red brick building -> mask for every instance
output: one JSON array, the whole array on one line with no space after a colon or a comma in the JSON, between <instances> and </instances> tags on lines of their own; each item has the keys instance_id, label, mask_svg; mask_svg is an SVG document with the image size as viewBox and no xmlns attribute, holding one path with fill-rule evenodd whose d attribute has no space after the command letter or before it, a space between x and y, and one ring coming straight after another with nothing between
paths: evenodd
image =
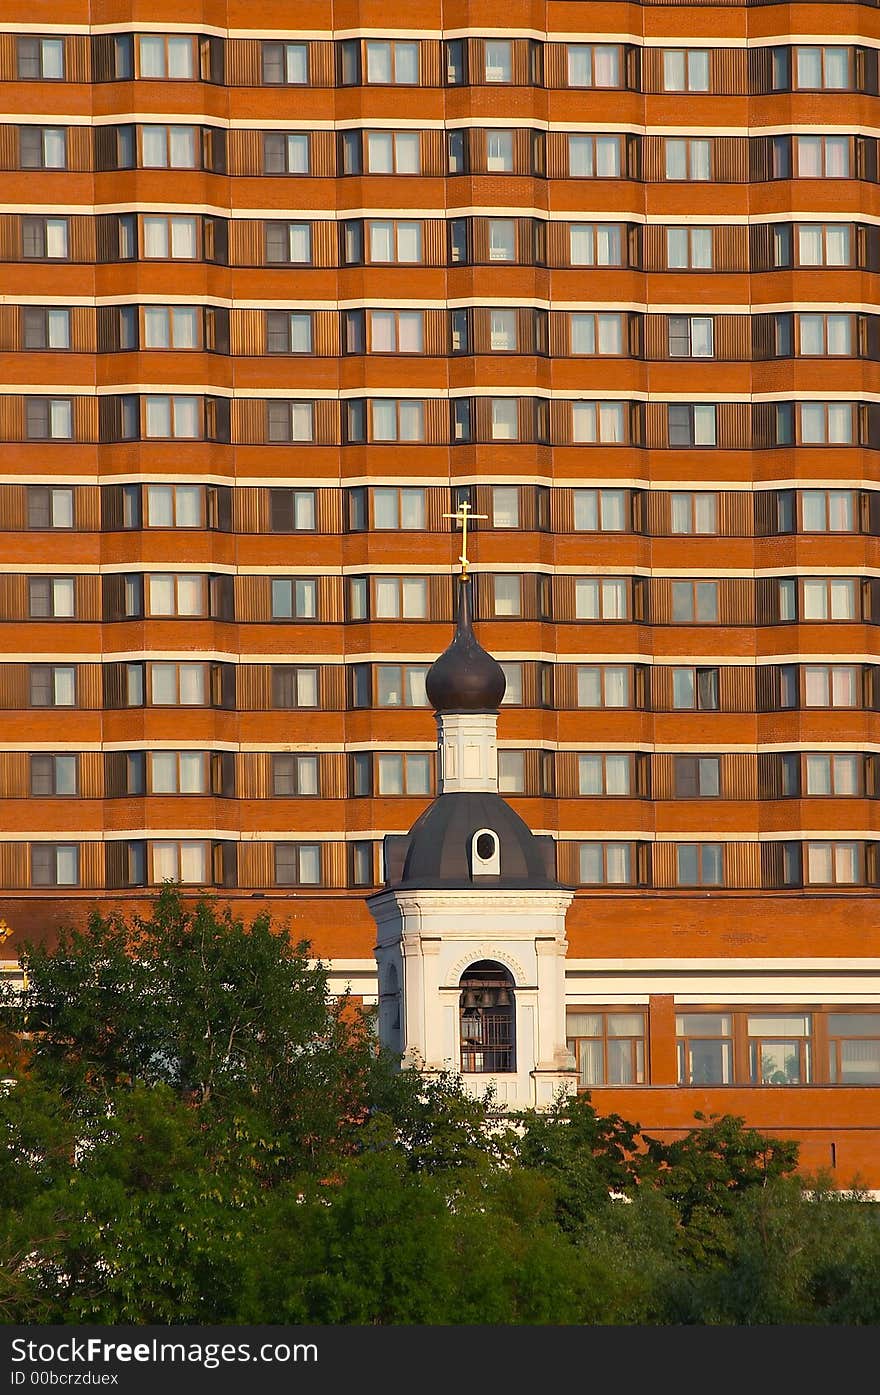
<instances>
[{"instance_id":1,"label":"red brick building","mask_svg":"<svg viewBox=\"0 0 880 1395\"><path fill-rule=\"evenodd\" d=\"M880 1185L880 958L877 951L880 552L878 33L876 4L588 3L584 0L421 0L179 5L0 4L0 353L5 374L0 401L0 883L8 946L94 904L133 905L169 875L288 920L357 992L376 993L367 894L380 883L383 835L407 830L434 792L434 729L423 674L449 638L457 541L445 516L464 498L482 515L472 548L478 634L508 674L499 728L500 789L535 831L555 837L559 880L579 888L568 916L567 992L579 1077L600 1102L655 1130L688 1126L695 1108L743 1112L753 1124L801 1137L805 1162Z\"/></svg>"}]
</instances>

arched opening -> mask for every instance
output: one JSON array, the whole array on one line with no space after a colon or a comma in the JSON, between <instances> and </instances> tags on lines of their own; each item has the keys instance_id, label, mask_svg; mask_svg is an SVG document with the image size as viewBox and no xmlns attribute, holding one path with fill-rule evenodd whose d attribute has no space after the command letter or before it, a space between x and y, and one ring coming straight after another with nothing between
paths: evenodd
<instances>
[{"instance_id":1,"label":"arched opening","mask_svg":"<svg viewBox=\"0 0 880 1395\"><path fill-rule=\"evenodd\" d=\"M515 997L513 977L505 967L492 961L479 961L468 968L460 979L460 1044L462 1073L491 1074L515 1071Z\"/></svg>"}]
</instances>

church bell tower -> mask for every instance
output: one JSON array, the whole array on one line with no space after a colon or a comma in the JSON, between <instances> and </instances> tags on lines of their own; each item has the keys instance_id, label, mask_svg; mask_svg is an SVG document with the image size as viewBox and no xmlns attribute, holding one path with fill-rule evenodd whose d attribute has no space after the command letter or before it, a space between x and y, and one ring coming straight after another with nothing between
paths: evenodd
<instances>
[{"instance_id":1,"label":"church bell tower","mask_svg":"<svg viewBox=\"0 0 880 1395\"><path fill-rule=\"evenodd\" d=\"M478 642L472 626L471 586L465 556L458 584L458 616L454 640L428 671L426 686L438 727L438 794L407 835L385 837L385 887L368 901L377 929L380 1042L426 1072L459 1071L467 1086L480 1094L493 1081L499 1103L514 1108L548 1105L560 1088L574 1090L577 1076L569 1064L565 1027L565 915L574 893L556 880L553 838L535 835L498 792L496 729L506 681L500 665Z\"/></svg>"}]
</instances>

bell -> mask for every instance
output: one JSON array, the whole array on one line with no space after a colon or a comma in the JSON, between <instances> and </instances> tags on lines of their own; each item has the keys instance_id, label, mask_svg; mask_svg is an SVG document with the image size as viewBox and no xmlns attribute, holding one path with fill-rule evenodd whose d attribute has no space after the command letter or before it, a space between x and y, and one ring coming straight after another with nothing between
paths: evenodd
<instances>
[{"instance_id":1,"label":"bell","mask_svg":"<svg viewBox=\"0 0 880 1395\"><path fill-rule=\"evenodd\" d=\"M508 989L504 985L498 989L496 1000L496 1006L503 1007L509 1006L511 1001Z\"/></svg>"},{"instance_id":2,"label":"bell","mask_svg":"<svg viewBox=\"0 0 880 1395\"><path fill-rule=\"evenodd\" d=\"M484 990L480 997L480 1006L484 1008L491 1008L494 1004L495 1000L494 993L490 990Z\"/></svg>"},{"instance_id":3,"label":"bell","mask_svg":"<svg viewBox=\"0 0 880 1395\"><path fill-rule=\"evenodd\" d=\"M471 988L465 992L462 1006L466 1010L471 1010L476 1009L479 1005L476 993Z\"/></svg>"}]
</instances>

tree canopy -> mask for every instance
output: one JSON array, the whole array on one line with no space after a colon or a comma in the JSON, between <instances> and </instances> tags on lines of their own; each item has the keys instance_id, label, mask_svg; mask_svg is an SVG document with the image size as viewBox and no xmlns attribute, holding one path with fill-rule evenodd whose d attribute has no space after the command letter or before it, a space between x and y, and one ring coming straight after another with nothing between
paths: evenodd
<instances>
[{"instance_id":1,"label":"tree canopy","mask_svg":"<svg viewBox=\"0 0 880 1395\"><path fill-rule=\"evenodd\" d=\"M843 1195L797 1175L797 1145L763 1136L735 1117L702 1118L677 1142L649 1139L635 1122L600 1114L585 1094L511 1117L488 1095L476 1099L455 1075L423 1077L377 1050L370 1016L349 1000L331 997L325 968L264 915L247 925L210 901L189 909L169 887L146 919L93 916L86 930L64 932L52 949L30 946L21 954L27 987L5 993L0 1012L3 1085L0 1092L0 1319L8 1322L181 1323L876 1323L880 1318L880 1225L876 1206L855 1191Z\"/></svg>"}]
</instances>

